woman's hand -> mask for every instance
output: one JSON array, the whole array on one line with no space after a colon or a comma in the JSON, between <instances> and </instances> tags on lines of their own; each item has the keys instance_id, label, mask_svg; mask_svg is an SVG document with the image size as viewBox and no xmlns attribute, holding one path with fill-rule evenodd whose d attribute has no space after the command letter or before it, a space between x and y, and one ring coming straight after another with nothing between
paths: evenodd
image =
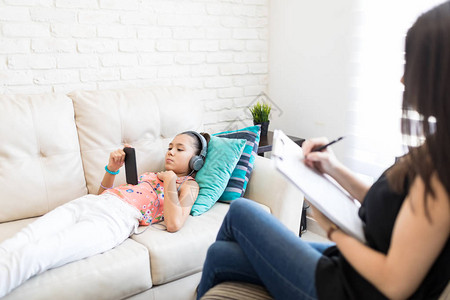
<instances>
[{"instance_id":1,"label":"woman's hand","mask_svg":"<svg viewBox=\"0 0 450 300\"><path fill-rule=\"evenodd\" d=\"M328 140L325 138L314 138L305 141L302 145L303 152L305 156L305 164L314 169L322 173L331 174L336 167L340 164L333 152L329 147L321 151L314 152L314 150L328 143Z\"/></svg>"},{"instance_id":2,"label":"woman's hand","mask_svg":"<svg viewBox=\"0 0 450 300\"><path fill-rule=\"evenodd\" d=\"M126 155L123 149L118 149L110 153L109 161L107 166L110 171L115 172L121 168L124 164L125 156ZM131 147L131 145L125 144L124 147Z\"/></svg>"},{"instance_id":3,"label":"woman's hand","mask_svg":"<svg viewBox=\"0 0 450 300\"><path fill-rule=\"evenodd\" d=\"M353 197L362 203L366 194L370 187L367 183L364 182L355 174L349 169L339 162L330 147L328 147L321 151L312 151L328 143L327 138L313 138L305 141L302 146L303 152L305 156L305 164L310 167L320 172L331 176L335 180Z\"/></svg>"},{"instance_id":4,"label":"woman's hand","mask_svg":"<svg viewBox=\"0 0 450 300\"><path fill-rule=\"evenodd\" d=\"M164 182L171 182L172 178L174 180L176 180L177 176L176 175L173 171L169 170L171 171L166 171L158 172L157 175L160 180Z\"/></svg>"}]
</instances>

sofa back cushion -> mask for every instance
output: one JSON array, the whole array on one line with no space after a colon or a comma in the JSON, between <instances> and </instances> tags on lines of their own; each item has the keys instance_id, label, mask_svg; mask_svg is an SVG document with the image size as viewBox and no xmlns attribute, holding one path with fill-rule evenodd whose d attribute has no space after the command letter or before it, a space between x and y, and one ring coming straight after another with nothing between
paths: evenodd
<instances>
[{"instance_id":1,"label":"sofa back cushion","mask_svg":"<svg viewBox=\"0 0 450 300\"><path fill-rule=\"evenodd\" d=\"M121 147L126 143L131 144L136 150L136 156L138 173L162 170L164 166L164 157L168 144L176 134L186 130L201 130L203 110L200 102L195 97L193 91L176 87L153 87L155 88L120 90L94 91L79 91L69 94L73 101L85 176L89 193L97 193L101 181L105 172L104 168L108 161L110 152ZM115 181L115 185L125 184L125 173L122 169Z\"/></svg>"},{"instance_id":2,"label":"sofa back cushion","mask_svg":"<svg viewBox=\"0 0 450 300\"><path fill-rule=\"evenodd\" d=\"M0 102L0 216L0 222L3 222L32 217L39 216L66 202L86 194L87 190L82 167L72 101L67 96L54 94L46 94L44 95L23 96L17 95L0 95Z\"/></svg>"}]
</instances>

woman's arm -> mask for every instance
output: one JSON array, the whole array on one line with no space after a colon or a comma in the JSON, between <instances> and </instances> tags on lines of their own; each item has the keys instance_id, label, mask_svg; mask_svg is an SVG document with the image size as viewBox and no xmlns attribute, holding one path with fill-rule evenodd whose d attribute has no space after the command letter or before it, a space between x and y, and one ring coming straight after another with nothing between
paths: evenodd
<instances>
[{"instance_id":1,"label":"woman's arm","mask_svg":"<svg viewBox=\"0 0 450 300\"><path fill-rule=\"evenodd\" d=\"M339 162L332 170L331 168L329 175L334 179L355 199L362 203L367 193L371 186L364 182L359 178L349 169Z\"/></svg>"},{"instance_id":2,"label":"woman's arm","mask_svg":"<svg viewBox=\"0 0 450 300\"><path fill-rule=\"evenodd\" d=\"M158 172L158 176L164 183L164 219L168 232L175 232L182 228L190 213L192 207L197 197L199 190L198 184L194 181L185 181L181 187L179 194L177 191L176 181L177 177L172 171Z\"/></svg>"},{"instance_id":3,"label":"woman's arm","mask_svg":"<svg viewBox=\"0 0 450 300\"><path fill-rule=\"evenodd\" d=\"M390 247L386 255L370 248L339 230L333 231L330 236L346 259L359 273L376 287L387 297L391 299L405 299L412 295L418 287L437 258L448 240L450 232L450 206L447 192L435 176L432 180L432 187L436 193L434 199L431 195L427 195L427 207L431 222L425 214L424 193L424 183L420 178L416 178L407 197L402 205L394 226ZM323 215L319 219L325 230L329 229L330 225L329 221L322 219Z\"/></svg>"},{"instance_id":4,"label":"woman's arm","mask_svg":"<svg viewBox=\"0 0 450 300\"><path fill-rule=\"evenodd\" d=\"M327 138L313 138L305 141L302 146L303 152L305 156L305 162L309 167L313 168L322 173L328 174L334 179L354 198L362 203L365 196L369 190L370 186L361 180L349 169L339 162L332 151L329 147L322 151L318 152L314 152L313 150L328 143Z\"/></svg>"}]
</instances>

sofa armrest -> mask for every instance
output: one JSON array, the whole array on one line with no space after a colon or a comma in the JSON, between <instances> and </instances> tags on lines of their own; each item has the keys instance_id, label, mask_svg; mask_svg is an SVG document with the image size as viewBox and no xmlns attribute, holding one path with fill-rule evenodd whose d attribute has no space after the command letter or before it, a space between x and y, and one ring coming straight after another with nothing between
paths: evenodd
<instances>
[{"instance_id":1,"label":"sofa armrest","mask_svg":"<svg viewBox=\"0 0 450 300\"><path fill-rule=\"evenodd\" d=\"M265 205L271 209L271 213L292 231L296 234L299 235L301 217L303 205L304 196L300 190L295 187L292 183L277 171L272 160L263 157L257 156L254 165L253 171L245 193L244 197Z\"/></svg>"}]
</instances>

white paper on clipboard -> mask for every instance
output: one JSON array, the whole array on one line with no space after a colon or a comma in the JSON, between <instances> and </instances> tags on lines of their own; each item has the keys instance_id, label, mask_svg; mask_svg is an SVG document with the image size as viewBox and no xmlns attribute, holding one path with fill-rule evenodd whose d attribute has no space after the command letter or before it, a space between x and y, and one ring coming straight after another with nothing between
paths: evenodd
<instances>
[{"instance_id":1,"label":"white paper on clipboard","mask_svg":"<svg viewBox=\"0 0 450 300\"><path fill-rule=\"evenodd\" d=\"M339 187L324 175L312 169L304 164L304 157L302 148L300 147L280 130L274 130L273 140L272 159L275 163L276 168L280 172L304 193L306 199L341 229L348 234L365 243L366 241L363 230L364 224L358 215L359 205L347 194Z\"/></svg>"}]
</instances>

